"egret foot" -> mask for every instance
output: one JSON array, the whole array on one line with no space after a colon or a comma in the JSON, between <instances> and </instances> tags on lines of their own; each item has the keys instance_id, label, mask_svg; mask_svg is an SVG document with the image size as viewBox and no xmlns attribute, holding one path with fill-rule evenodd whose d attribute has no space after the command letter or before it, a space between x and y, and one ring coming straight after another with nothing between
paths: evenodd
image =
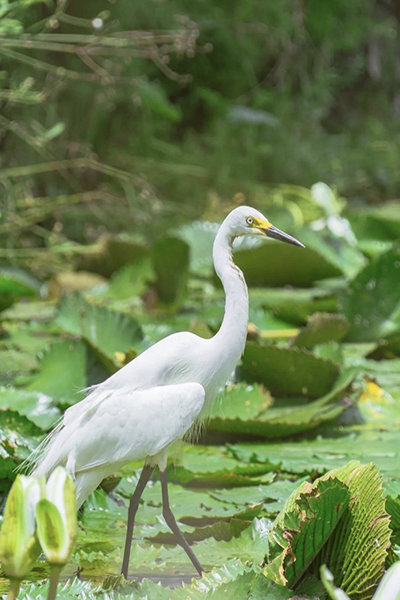
<instances>
[{"instance_id":1,"label":"egret foot","mask_svg":"<svg viewBox=\"0 0 400 600\"><path fill-rule=\"evenodd\" d=\"M160 471L160 476L162 488L163 515L168 525L177 538L178 542L185 551L200 576L206 571L204 569L198 560L183 534L180 530L169 504L168 485L166 471Z\"/></svg>"},{"instance_id":2,"label":"egret foot","mask_svg":"<svg viewBox=\"0 0 400 600\"><path fill-rule=\"evenodd\" d=\"M139 506L140 499L154 469L154 466L145 465L143 469L133 495L132 495L129 506L128 517L127 530L124 553L122 568L121 573L127 579L128 577L129 561L132 541L135 517Z\"/></svg>"}]
</instances>

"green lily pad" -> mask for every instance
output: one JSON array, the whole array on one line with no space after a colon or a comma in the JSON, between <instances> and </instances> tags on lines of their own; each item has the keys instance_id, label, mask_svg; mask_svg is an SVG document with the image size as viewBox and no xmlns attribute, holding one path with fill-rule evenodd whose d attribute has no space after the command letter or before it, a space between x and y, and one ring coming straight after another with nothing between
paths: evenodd
<instances>
[{"instance_id":1,"label":"green lily pad","mask_svg":"<svg viewBox=\"0 0 400 600\"><path fill-rule=\"evenodd\" d=\"M24 416L19 415L17 412L10 410L0 410L0 479L7 478L15 479L15 467L23 460L35 449L42 437L42 430L40 429Z\"/></svg>"},{"instance_id":2,"label":"green lily pad","mask_svg":"<svg viewBox=\"0 0 400 600\"><path fill-rule=\"evenodd\" d=\"M5 339L0 341L0 348L11 349L16 349L20 351L25 352L34 356L45 349L54 339L50 332L40 323L33 322L28 324L24 322L11 321L7 321L2 324L2 328L6 335Z\"/></svg>"},{"instance_id":3,"label":"green lily pad","mask_svg":"<svg viewBox=\"0 0 400 600\"><path fill-rule=\"evenodd\" d=\"M247 283L251 287L259 287L263 286L274 287L281 287L285 285L291 285L299 287L307 287L312 286L314 282L325 278L338 276L343 273L338 267L333 265L317 252L307 248L303 249L287 244L267 241L260 246L249 250L235 252L235 262L244 273Z\"/></svg>"},{"instance_id":4,"label":"green lily pad","mask_svg":"<svg viewBox=\"0 0 400 600\"><path fill-rule=\"evenodd\" d=\"M262 386L254 385L239 384L237 385L227 386L223 393L214 401L209 415L210 421L206 424L209 426L216 419L240 419L247 420L255 419L258 415L266 410L272 403L272 399L270 395Z\"/></svg>"},{"instance_id":5,"label":"green lily pad","mask_svg":"<svg viewBox=\"0 0 400 600\"><path fill-rule=\"evenodd\" d=\"M271 345L248 342L243 356L241 374L247 381L256 381L265 385L274 397L305 396L312 399L320 397L330 391L339 373L339 366L331 361L319 358L307 350L300 348L282 348Z\"/></svg>"},{"instance_id":6,"label":"green lily pad","mask_svg":"<svg viewBox=\"0 0 400 600\"><path fill-rule=\"evenodd\" d=\"M8 382L14 380L17 375L26 374L35 370L38 368L38 362L35 356L30 353L14 349L8 349L6 350L0 350L0 382Z\"/></svg>"},{"instance_id":7,"label":"green lily pad","mask_svg":"<svg viewBox=\"0 0 400 600\"><path fill-rule=\"evenodd\" d=\"M242 531L251 525L251 521L235 518L233 518L227 521L217 521L211 525L207 525L203 527L195 527L189 532L185 531L185 537L189 543L197 542L211 537L218 541L229 541L234 537L238 537ZM147 539L153 543L174 544L178 543L176 537L172 532L160 532L155 535Z\"/></svg>"},{"instance_id":8,"label":"green lily pad","mask_svg":"<svg viewBox=\"0 0 400 600\"><path fill-rule=\"evenodd\" d=\"M155 281L154 285L161 303L165 305L177 307L181 304L187 293L187 284L189 268L189 248L187 244L179 238L169 237L164 237L157 241L153 248L152 256L155 275Z\"/></svg>"},{"instance_id":9,"label":"green lily pad","mask_svg":"<svg viewBox=\"0 0 400 600\"><path fill-rule=\"evenodd\" d=\"M398 481L392 481L389 485L385 486L385 493L384 491L386 505L386 509L390 517L390 527L392 531L392 541L399 545L400 541L400 485Z\"/></svg>"},{"instance_id":10,"label":"green lily pad","mask_svg":"<svg viewBox=\"0 0 400 600\"><path fill-rule=\"evenodd\" d=\"M320 255L330 264L339 270L340 272L348 277L353 277L366 265L366 260L364 256L356 246L351 244L343 238L334 235L325 230L316 232L308 228L304 228L298 232L299 239L304 243L306 247L312 249Z\"/></svg>"},{"instance_id":11,"label":"green lily pad","mask_svg":"<svg viewBox=\"0 0 400 600\"><path fill-rule=\"evenodd\" d=\"M108 293L113 299L122 300L138 296L144 293L148 285L155 277L154 270L150 255L146 255L139 258L134 262L125 266L114 274L111 278L109 285Z\"/></svg>"},{"instance_id":12,"label":"green lily pad","mask_svg":"<svg viewBox=\"0 0 400 600\"><path fill-rule=\"evenodd\" d=\"M76 257L75 263L77 270L85 270L100 274L105 277L109 277L124 266L135 261L140 258L149 254L149 249L145 241L139 236L132 236L125 234L114 236L109 234L105 234L92 246L86 248L84 253Z\"/></svg>"},{"instance_id":13,"label":"green lily pad","mask_svg":"<svg viewBox=\"0 0 400 600\"><path fill-rule=\"evenodd\" d=\"M386 556L390 543L389 521L386 514L381 482L378 471L374 465L361 465L354 460L343 467L331 471L312 484L302 484L297 492L289 498L282 512L277 518L270 533L270 551L265 572L291 587L295 585L306 572L318 574L321 565L326 564L333 574L336 581L349 596L369 600L384 570ZM310 501L308 494L319 489L316 500ZM331 491L323 502L323 491L327 490L333 486L337 491ZM342 500L333 501L334 493L343 495Z\"/></svg>"},{"instance_id":14,"label":"green lily pad","mask_svg":"<svg viewBox=\"0 0 400 600\"><path fill-rule=\"evenodd\" d=\"M317 312L308 318L306 325L293 340L293 345L297 347L310 348L318 344L324 344L333 341L339 341L345 336L349 329L349 324L344 316L339 314L321 313Z\"/></svg>"},{"instance_id":15,"label":"green lily pad","mask_svg":"<svg viewBox=\"0 0 400 600\"><path fill-rule=\"evenodd\" d=\"M301 325L306 324L308 318L316 312L324 312L331 313L337 311L337 301L336 296L329 291L318 288L313 288L309 289L268 289L270 290L258 289L250 290L250 304L254 309L254 306L261 306L265 309L269 309L278 318L295 325Z\"/></svg>"},{"instance_id":16,"label":"green lily pad","mask_svg":"<svg viewBox=\"0 0 400 600\"><path fill-rule=\"evenodd\" d=\"M110 371L116 371L121 365L117 359L116 353L125 353L141 341L143 336L141 328L137 321L128 315L109 310L104 307L89 303L83 296L75 294L62 297L57 314L56 322L64 331L81 337L89 344L98 357Z\"/></svg>"},{"instance_id":17,"label":"green lily pad","mask_svg":"<svg viewBox=\"0 0 400 600\"><path fill-rule=\"evenodd\" d=\"M357 277L353 280L348 288L339 294L341 311L346 317L350 324L350 330L346 337L346 341L353 342L366 342L379 341L400 332L400 300L398 292L398 285L400 274L400 249L394 249L372 260L370 264L361 271Z\"/></svg>"},{"instance_id":18,"label":"green lily pad","mask_svg":"<svg viewBox=\"0 0 400 600\"><path fill-rule=\"evenodd\" d=\"M86 387L87 383L86 378L86 357L87 349L83 342L69 340L53 344L42 356L40 362L40 371L31 380L26 388L28 392L40 392L56 400L73 404L83 398L82 390Z\"/></svg>"},{"instance_id":19,"label":"green lily pad","mask_svg":"<svg viewBox=\"0 0 400 600\"><path fill-rule=\"evenodd\" d=\"M332 573L336 582L348 595L365 600L370 599L384 572L385 562L390 544L390 534L389 519L385 509L381 478L377 469L373 464L361 465L355 461L351 461L347 466L329 472L322 478L325 482L333 478L338 479L347 485L351 495L350 501L329 543L323 548L316 565L319 572L319 565L326 564Z\"/></svg>"},{"instance_id":20,"label":"green lily pad","mask_svg":"<svg viewBox=\"0 0 400 600\"><path fill-rule=\"evenodd\" d=\"M278 583L286 585L292 589L310 566L329 539L342 517L350 499L350 493L348 487L336 478L331 478L326 481L318 480L313 484L305 482L289 497L282 511L276 519L269 533L269 549L264 574Z\"/></svg>"},{"instance_id":21,"label":"green lily pad","mask_svg":"<svg viewBox=\"0 0 400 600\"><path fill-rule=\"evenodd\" d=\"M226 488L254 485L258 485L267 481L271 481L274 477L271 473L271 465L267 463L263 465L239 465L232 469L220 469L216 471L209 472L195 473L185 468L174 465L168 468L169 479L174 482L191 487Z\"/></svg>"},{"instance_id":22,"label":"green lily pad","mask_svg":"<svg viewBox=\"0 0 400 600\"><path fill-rule=\"evenodd\" d=\"M43 430L48 430L60 417L60 411L54 406L50 397L40 392L31 392L21 389L10 387L0 387L0 410L12 410L18 412L18 414L25 416L38 427Z\"/></svg>"},{"instance_id":23,"label":"green lily pad","mask_svg":"<svg viewBox=\"0 0 400 600\"><path fill-rule=\"evenodd\" d=\"M1 267L0 270L0 310L10 307L13 303L22 297L31 298L37 296L40 288L40 282L30 274L22 269Z\"/></svg>"},{"instance_id":24,"label":"green lily pad","mask_svg":"<svg viewBox=\"0 0 400 600\"><path fill-rule=\"evenodd\" d=\"M278 407L270 406L269 398L264 394L265 399L263 404L252 404L252 394L243 386L235 388L235 392L226 392L226 397L218 409L214 406L208 426L208 430L229 433L235 433L245 435L263 436L267 439L272 439L280 437L287 437L308 430L314 429L323 423L339 416L349 405L348 401L341 398L354 378L356 372L348 370L338 377L332 389L323 397L305 405L284 407ZM233 395L232 403L229 395ZM229 407L225 413L225 406Z\"/></svg>"},{"instance_id":25,"label":"green lily pad","mask_svg":"<svg viewBox=\"0 0 400 600\"><path fill-rule=\"evenodd\" d=\"M21 301L16 303L10 308L2 312L0 316L3 320L16 321L49 321L53 319L56 311L55 305L53 302L45 301L28 301L30 302Z\"/></svg>"},{"instance_id":26,"label":"green lily pad","mask_svg":"<svg viewBox=\"0 0 400 600\"><path fill-rule=\"evenodd\" d=\"M175 235L187 243L190 249L190 271L198 275L210 277L213 271L212 252L215 236L218 229L218 224L204 221L195 221L187 225L181 227L175 231Z\"/></svg>"}]
</instances>

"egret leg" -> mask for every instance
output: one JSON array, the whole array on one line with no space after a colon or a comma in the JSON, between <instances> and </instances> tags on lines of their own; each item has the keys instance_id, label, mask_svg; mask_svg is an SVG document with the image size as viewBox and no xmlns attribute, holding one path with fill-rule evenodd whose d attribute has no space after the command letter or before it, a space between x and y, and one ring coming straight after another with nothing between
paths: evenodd
<instances>
[{"instance_id":1,"label":"egret leg","mask_svg":"<svg viewBox=\"0 0 400 600\"><path fill-rule=\"evenodd\" d=\"M124 553L122 568L121 572L127 580L128 574L129 564L135 517L138 509L141 496L149 480L154 469L155 466L145 465L142 471L135 490L131 498L129 506L128 517L127 530Z\"/></svg>"},{"instance_id":2,"label":"egret leg","mask_svg":"<svg viewBox=\"0 0 400 600\"><path fill-rule=\"evenodd\" d=\"M178 526L169 504L168 485L166 471L160 471L160 476L162 488L163 515L168 525L177 538L178 542L183 548L193 564L200 576L204 573L204 569L196 557L194 553Z\"/></svg>"}]
</instances>

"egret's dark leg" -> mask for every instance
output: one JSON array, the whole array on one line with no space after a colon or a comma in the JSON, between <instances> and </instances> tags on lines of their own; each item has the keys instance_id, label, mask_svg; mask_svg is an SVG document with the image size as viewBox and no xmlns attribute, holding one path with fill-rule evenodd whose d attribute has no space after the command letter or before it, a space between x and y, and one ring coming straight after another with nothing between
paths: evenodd
<instances>
[{"instance_id":1,"label":"egret's dark leg","mask_svg":"<svg viewBox=\"0 0 400 600\"><path fill-rule=\"evenodd\" d=\"M138 509L141 496L147 484L154 469L154 466L145 465L142 471L135 490L131 498L129 506L128 517L127 530L124 553L122 568L121 572L126 579L128 576L129 562L132 540L135 517Z\"/></svg>"},{"instance_id":2,"label":"egret's dark leg","mask_svg":"<svg viewBox=\"0 0 400 600\"><path fill-rule=\"evenodd\" d=\"M172 512L169 504L168 485L166 471L160 471L160 476L162 488L163 515L168 525L177 538L178 542L183 548L193 564L200 576L204 573L204 569L196 557L190 546L179 528L175 518Z\"/></svg>"}]
</instances>

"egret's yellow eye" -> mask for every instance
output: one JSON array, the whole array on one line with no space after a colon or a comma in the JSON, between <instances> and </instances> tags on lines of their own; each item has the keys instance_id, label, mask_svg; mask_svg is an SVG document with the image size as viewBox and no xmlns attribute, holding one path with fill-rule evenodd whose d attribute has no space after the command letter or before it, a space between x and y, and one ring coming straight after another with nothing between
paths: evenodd
<instances>
[{"instance_id":1,"label":"egret's yellow eye","mask_svg":"<svg viewBox=\"0 0 400 600\"><path fill-rule=\"evenodd\" d=\"M247 225L251 226L253 223L253 218L249 216L249 217L246 218L246 221Z\"/></svg>"}]
</instances>

